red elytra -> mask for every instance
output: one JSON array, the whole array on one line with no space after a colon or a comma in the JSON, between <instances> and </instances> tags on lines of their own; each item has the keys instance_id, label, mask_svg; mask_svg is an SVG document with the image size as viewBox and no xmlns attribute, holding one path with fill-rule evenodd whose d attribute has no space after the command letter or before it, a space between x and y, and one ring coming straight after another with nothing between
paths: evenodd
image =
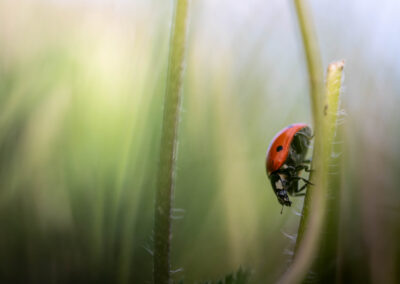
<instances>
[{"instance_id":1,"label":"red elytra","mask_svg":"<svg viewBox=\"0 0 400 284\"><path fill-rule=\"evenodd\" d=\"M266 165L268 177L272 172L274 172L279 169L285 162L288 156L291 143L296 133L302 129L309 126L307 124L301 123L297 123L288 126L279 132L273 139L271 143L268 148L267 153ZM277 149L278 147L282 150L271 151L271 149Z\"/></svg>"}]
</instances>

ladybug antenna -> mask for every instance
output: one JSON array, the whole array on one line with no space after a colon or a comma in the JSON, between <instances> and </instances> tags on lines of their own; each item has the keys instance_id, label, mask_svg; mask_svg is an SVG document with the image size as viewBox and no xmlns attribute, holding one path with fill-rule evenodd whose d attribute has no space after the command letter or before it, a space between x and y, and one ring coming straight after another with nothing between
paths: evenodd
<instances>
[{"instance_id":1,"label":"ladybug antenna","mask_svg":"<svg viewBox=\"0 0 400 284\"><path fill-rule=\"evenodd\" d=\"M282 214L284 206L283 204L282 207L280 214Z\"/></svg>"}]
</instances>

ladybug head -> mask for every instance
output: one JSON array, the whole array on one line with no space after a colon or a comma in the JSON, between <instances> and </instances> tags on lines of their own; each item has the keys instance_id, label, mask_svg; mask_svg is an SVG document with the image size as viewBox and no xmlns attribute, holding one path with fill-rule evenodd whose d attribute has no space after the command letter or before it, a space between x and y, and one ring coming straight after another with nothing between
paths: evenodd
<instances>
[{"instance_id":1,"label":"ladybug head","mask_svg":"<svg viewBox=\"0 0 400 284\"><path fill-rule=\"evenodd\" d=\"M281 190L279 191L278 191L276 195L277 195L278 200L281 205L290 207L292 202L290 201L288 196L286 190Z\"/></svg>"}]
</instances>

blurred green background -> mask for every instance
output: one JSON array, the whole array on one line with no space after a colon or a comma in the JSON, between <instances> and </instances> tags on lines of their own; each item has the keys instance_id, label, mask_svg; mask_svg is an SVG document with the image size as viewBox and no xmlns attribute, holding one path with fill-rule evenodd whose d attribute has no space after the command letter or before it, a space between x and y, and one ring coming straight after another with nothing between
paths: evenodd
<instances>
[{"instance_id":1,"label":"blurred green background","mask_svg":"<svg viewBox=\"0 0 400 284\"><path fill-rule=\"evenodd\" d=\"M152 283L152 236L154 196L169 38L173 1L137 0L132 1L2 0L0 4L0 283ZM292 122L311 122L306 67L292 1L232 1L192 0L176 177L172 248L173 277L189 283L202 280L218 279L242 266L252 270L251 283L274 283L288 266L293 252L303 198L295 198L294 206L280 215L281 208L272 191L264 169L265 151L275 133ZM400 281L400 190L400 110L400 5L398 1L310 1L324 64L340 59L346 59L345 78L341 104L339 149L335 154L342 159L331 165L340 197L340 207L330 215L339 225L338 234L322 237L335 240L337 246L326 270L334 271L332 282L359 283L395 283Z\"/></svg>"}]
</instances>

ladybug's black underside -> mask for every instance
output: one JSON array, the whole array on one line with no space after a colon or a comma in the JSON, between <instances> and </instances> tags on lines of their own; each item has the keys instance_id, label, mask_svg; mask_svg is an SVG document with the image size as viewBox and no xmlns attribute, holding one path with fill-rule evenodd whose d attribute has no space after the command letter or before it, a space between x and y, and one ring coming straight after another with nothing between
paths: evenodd
<instances>
[{"instance_id":1,"label":"ladybug's black underside","mask_svg":"<svg viewBox=\"0 0 400 284\"><path fill-rule=\"evenodd\" d=\"M291 202L289 199L288 194L293 195L303 195L298 193L303 190L309 183L306 179L299 177L300 171L304 169L308 171L307 161L305 159L310 143L312 136L310 127L305 127L296 133L291 143L287 159L283 165L277 170L271 173L269 177L274 191L281 205L291 206ZM303 180L306 184L299 188L299 180Z\"/></svg>"}]
</instances>

